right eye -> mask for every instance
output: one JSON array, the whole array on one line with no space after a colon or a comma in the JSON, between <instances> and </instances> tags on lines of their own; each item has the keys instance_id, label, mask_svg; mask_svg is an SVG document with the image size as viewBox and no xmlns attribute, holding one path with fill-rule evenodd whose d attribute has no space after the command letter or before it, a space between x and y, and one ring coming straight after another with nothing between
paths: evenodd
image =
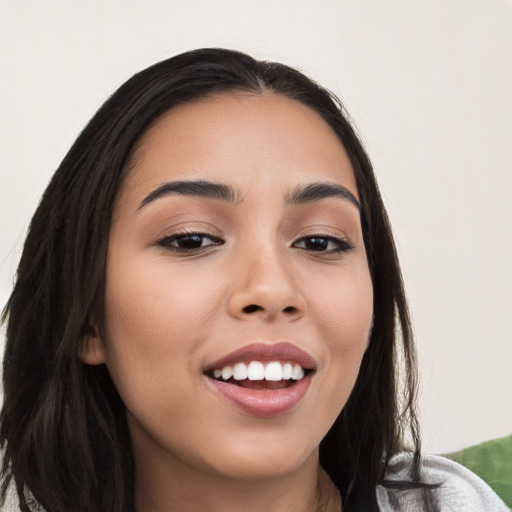
<instances>
[{"instance_id":1,"label":"right eye","mask_svg":"<svg viewBox=\"0 0 512 512\"><path fill-rule=\"evenodd\" d=\"M215 245L222 245L224 242L220 239L211 235L203 233L177 233L165 237L157 241L156 245L177 252L184 252L186 253L197 252L205 248Z\"/></svg>"}]
</instances>

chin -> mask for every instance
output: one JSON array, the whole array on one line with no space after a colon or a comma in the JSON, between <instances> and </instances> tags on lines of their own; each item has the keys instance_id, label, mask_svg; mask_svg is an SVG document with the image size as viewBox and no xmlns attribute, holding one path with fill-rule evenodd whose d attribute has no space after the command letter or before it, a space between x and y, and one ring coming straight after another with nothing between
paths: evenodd
<instances>
[{"instance_id":1,"label":"chin","mask_svg":"<svg viewBox=\"0 0 512 512\"><path fill-rule=\"evenodd\" d=\"M273 440L270 436L261 434L251 441L247 440L243 442L232 440L224 454L212 454L214 462L210 465L214 471L227 477L242 480L260 480L281 478L294 473L301 469L304 465L312 462L316 465L318 458L318 445L306 441L300 442L300 436L288 435L288 439L294 438L293 444L288 444L284 439L277 439Z\"/></svg>"}]
</instances>

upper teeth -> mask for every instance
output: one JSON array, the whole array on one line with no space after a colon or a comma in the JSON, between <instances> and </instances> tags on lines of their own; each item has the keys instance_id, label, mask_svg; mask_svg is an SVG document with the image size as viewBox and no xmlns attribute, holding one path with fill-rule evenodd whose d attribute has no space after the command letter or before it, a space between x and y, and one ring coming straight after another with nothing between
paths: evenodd
<instances>
[{"instance_id":1,"label":"upper teeth","mask_svg":"<svg viewBox=\"0 0 512 512\"><path fill-rule=\"evenodd\" d=\"M283 379L287 380L291 379L296 380L301 380L305 375L304 369L299 364L283 363L278 361L274 361L264 364L258 361L252 361L248 364L240 362L232 366L226 366L221 369L216 369L212 372L215 378L221 378L226 381L232 378L235 380L242 380L246 379L253 380L279 381Z\"/></svg>"}]
</instances>

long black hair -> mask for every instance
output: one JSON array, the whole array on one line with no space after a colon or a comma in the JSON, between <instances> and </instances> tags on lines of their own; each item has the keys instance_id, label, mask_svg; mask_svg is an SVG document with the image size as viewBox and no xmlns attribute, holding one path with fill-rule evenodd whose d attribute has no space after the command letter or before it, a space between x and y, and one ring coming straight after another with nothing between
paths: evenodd
<instances>
[{"instance_id":1,"label":"long black hair","mask_svg":"<svg viewBox=\"0 0 512 512\"><path fill-rule=\"evenodd\" d=\"M14 289L3 313L7 336L3 368L4 402L0 418L0 444L3 450L2 475L2 497L14 481L22 512L30 512L32 497L50 512L133 512L134 468L124 407L105 366L88 366L78 356L92 318L102 317L106 257L113 205L136 142L153 122L172 107L215 93L244 91L256 94L267 91L293 99L317 111L335 132L351 160L361 204L361 223L374 291L374 319L370 342L350 398L320 446L320 462L340 491L347 506L360 489L374 490L376 485L383 483L390 456L406 448L414 454L410 482L419 482L420 439L415 408L416 388L415 356L409 315L391 229L368 156L338 98L298 71L278 63L258 61L240 52L220 49L201 49L182 54L154 65L132 77L110 97L84 129L54 175L31 222L18 270Z\"/></svg>"}]
</instances>

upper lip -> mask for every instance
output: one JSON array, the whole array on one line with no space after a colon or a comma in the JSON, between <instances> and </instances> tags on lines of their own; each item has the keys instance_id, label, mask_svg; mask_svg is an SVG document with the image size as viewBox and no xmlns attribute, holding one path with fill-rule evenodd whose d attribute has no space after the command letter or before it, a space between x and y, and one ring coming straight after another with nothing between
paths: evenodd
<instances>
[{"instance_id":1,"label":"upper lip","mask_svg":"<svg viewBox=\"0 0 512 512\"><path fill-rule=\"evenodd\" d=\"M307 369L315 370L317 365L315 359L306 352L290 342L268 343L262 343L260 342L247 345L238 349L207 365L205 372L216 369L220 369L226 366L231 366L239 362L261 361L262 362L278 361L293 362L299 364L302 368Z\"/></svg>"}]
</instances>

